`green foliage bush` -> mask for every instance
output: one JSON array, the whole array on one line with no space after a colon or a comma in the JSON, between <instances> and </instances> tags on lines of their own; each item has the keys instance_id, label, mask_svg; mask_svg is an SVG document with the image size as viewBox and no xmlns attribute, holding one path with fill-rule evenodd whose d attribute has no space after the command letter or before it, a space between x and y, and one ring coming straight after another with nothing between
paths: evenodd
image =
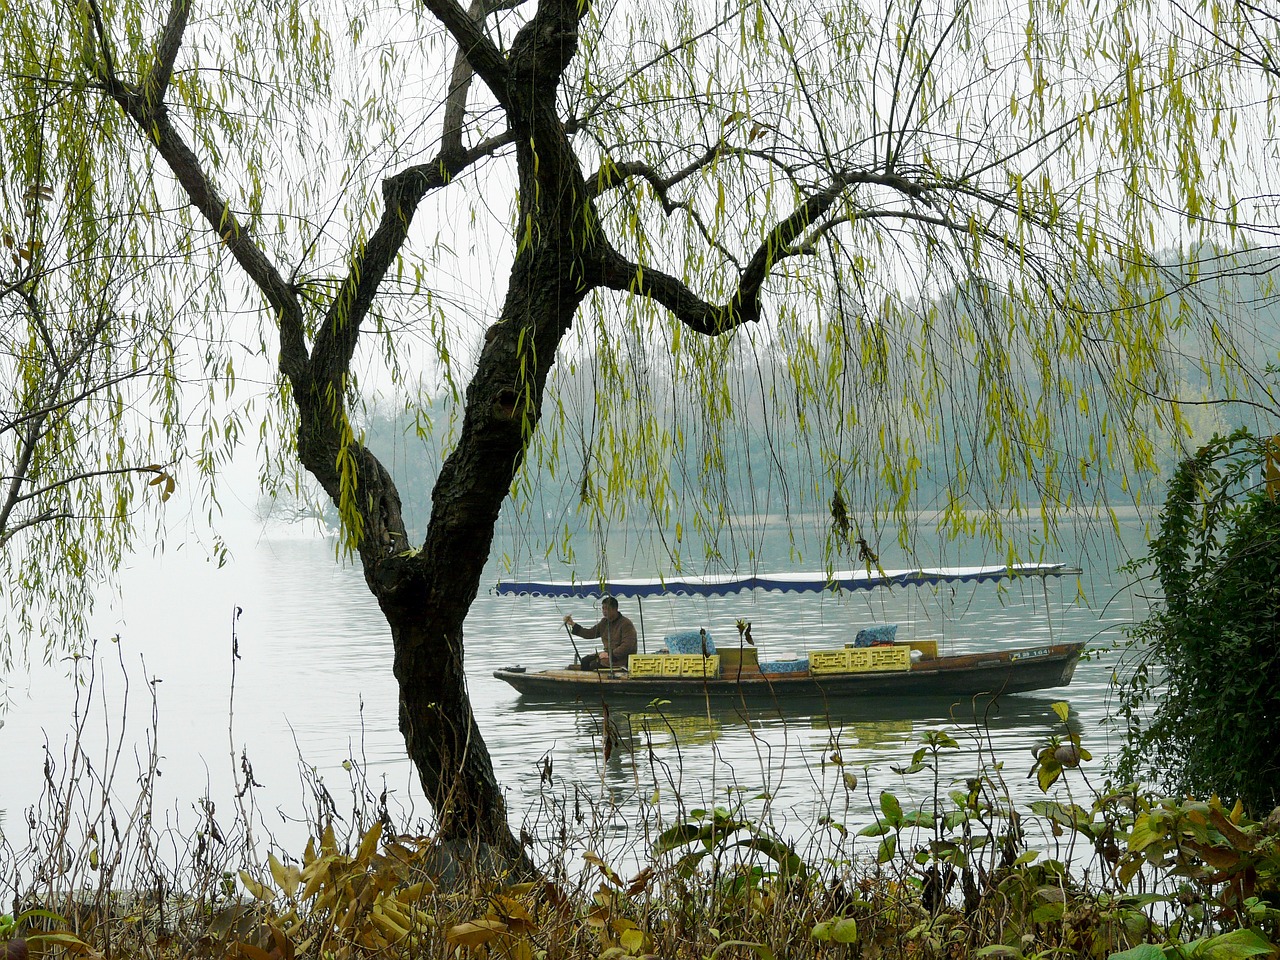
<instances>
[{"instance_id":1,"label":"green foliage bush","mask_svg":"<svg viewBox=\"0 0 1280 960\"><path fill-rule=\"evenodd\" d=\"M1180 464L1172 480L1149 559L1164 590L1164 604L1129 634L1136 659L1130 672L1121 679L1121 715L1128 725L1127 741L1118 759L1117 772L1122 779L1142 780L1178 794L1216 794L1239 801L1257 814L1280 804L1280 620L1280 501L1266 492L1260 468L1266 457L1266 443L1241 430L1227 437L1218 436Z\"/></svg>"}]
</instances>

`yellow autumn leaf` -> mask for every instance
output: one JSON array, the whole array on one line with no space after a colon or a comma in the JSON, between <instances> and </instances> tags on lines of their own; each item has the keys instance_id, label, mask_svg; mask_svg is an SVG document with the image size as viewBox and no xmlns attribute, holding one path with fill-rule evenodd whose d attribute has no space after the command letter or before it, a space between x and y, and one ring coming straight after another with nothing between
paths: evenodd
<instances>
[{"instance_id":1,"label":"yellow autumn leaf","mask_svg":"<svg viewBox=\"0 0 1280 960\"><path fill-rule=\"evenodd\" d=\"M383 828L383 821L377 821L365 834L360 844L357 855L357 860L364 862L372 858L376 852Z\"/></svg>"},{"instance_id":2,"label":"yellow autumn leaf","mask_svg":"<svg viewBox=\"0 0 1280 960\"><path fill-rule=\"evenodd\" d=\"M501 921L492 919L479 919L462 923L450 928L446 933L446 939L452 945L473 948L487 943L509 932L507 925Z\"/></svg>"},{"instance_id":3,"label":"yellow autumn leaf","mask_svg":"<svg viewBox=\"0 0 1280 960\"><path fill-rule=\"evenodd\" d=\"M504 894L510 897L524 896L539 890L543 887L543 882L531 881L511 885L504 888Z\"/></svg>"},{"instance_id":4,"label":"yellow autumn leaf","mask_svg":"<svg viewBox=\"0 0 1280 960\"><path fill-rule=\"evenodd\" d=\"M606 864L595 852L590 850L583 853L583 857L584 861L598 868L610 882L617 886L622 886L623 882L613 869Z\"/></svg>"},{"instance_id":5,"label":"yellow autumn leaf","mask_svg":"<svg viewBox=\"0 0 1280 960\"><path fill-rule=\"evenodd\" d=\"M278 886L290 900L294 898L301 881L301 872L297 867L284 865L273 854L269 854L268 865L273 878Z\"/></svg>"},{"instance_id":6,"label":"yellow autumn leaf","mask_svg":"<svg viewBox=\"0 0 1280 960\"><path fill-rule=\"evenodd\" d=\"M410 930L385 912L375 906L370 916L371 922L393 941L409 936Z\"/></svg>"},{"instance_id":7,"label":"yellow autumn leaf","mask_svg":"<svg viewBox=\"0 0 1280 960\"><path fill-rule=\"evenodd\" d=\"M411 903L418 900L427 895L434 893L436 888L435 883L429 880L426 880L412 884L397 893L396 899L403 903Z\"/></svg>"},{"instance_id":8,"label":"yellow autumn leaf","mask_svg":"<svg viewBox=\"0 0 1280 960\"><path fill-rule=\"evenodd\" d=\"M337 847L335 833L332 823L325 826L320 839L320 847L321 851L327 854L333 855L337 853Z\"/></svg>"},{"instance_id":9,"label":"yellow autumn leaf","mask_svg":"<svg viewBox=\"0 0 1280 960\"><path fill-rule=\"evenodd\" d=\"M261 901L268 903L274 900L274 894L269 888L255 879L246 870L240 870L240 878L244 886L252 896Z\"/></svg>"},{"instance_id":10,"label":"yellow autumn leaf","mask_svg":"<svg viewBox=\"0 0 1280 960\"><path fill-rule=\"evenodd\" d=\"M619 939L622 946L631 954L637 956L648 951L649 939L646 933L639 929L630 929L622 932Z\"/></svg>"},{"instance_id":11,"label":"yellow autumn leaf","mask_svg":"<svg viewBox=\"0 0 1280 960\"><path fill-rule=\"evenodd\" d=\"M512 897L501 895L497 895L491 898L491 912L496 914L506 920L530 924L534 920L525 903Z\"/></svg>"}]
</instances>

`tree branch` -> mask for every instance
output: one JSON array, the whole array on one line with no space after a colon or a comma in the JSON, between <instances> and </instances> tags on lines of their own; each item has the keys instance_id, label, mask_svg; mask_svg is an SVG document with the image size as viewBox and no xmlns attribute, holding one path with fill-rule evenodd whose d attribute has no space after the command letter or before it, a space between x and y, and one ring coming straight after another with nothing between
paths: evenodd
<instances>
[{"instance_id":1,"label":"tree branch","mask_svg":"<svg viewBox=\"0 0 1280 960\"><path fill-rule=\"evenodd\" d=\"M195 154L171 123L166 105L162 102L149 102L137 87L109 76L104 82L105 91L137 125L143 134L155 145L192 204L221 238L233 257L263 294L278 317L281 336L281 368L291 378L304 377L307 357L301 305L297 295L220 195Z\"/></svg>"},{"instance_id":2,"label":"tree branch","mask_svg":"<svg viewBox=\"0 0 1280 960\"><path fill-rule=\"evenodd\" d=\"M825 234L838 223L863 216L857 214L826 221L825 216L851 186L862 184L876 184L897 190L914 199L923 198L927 187L897 175L868 171L847 171L835 177L828 186L810 196L789 216L771 229L741 272L737 290L727 303L712 305L696 294L681 280L669 274L628 261L613 249L604 254L600 267L603 286L649 297L664 305L685 325L696 332L712 336L727 332L742 324L760 320L760 292L773 266L785 258L813 252L817 235L797 244L802 235L816 229L818 235ZM912 215L904 211L895 215L905 217Z\"/></svg>"},{"instance_id":3,"label":"tree branch","mask_svg":"<svg viewBox=\"0 0 1280 960\"><path fill-rule=\"evenodd\" d=\"M1206 24L1180 3L1175 3L1175 8L1200 28L1233 53L1253 64L1265 73L1280 77L1280 67L1272 57L1265 39L1261 37L1252 20L1246 19L1245 23L1250 33L1257 42L1256 49L1247 49L1229 39L1219 30L1212 26ZM1237 0L1238 6L1265 19L1280 23L1280 15L1264 10L1246 0Z\"/></svg>"},{"instance_id":4,"label":"tree branch","mask_svg":"<svg viewBox=\"0 0 1280 960\"><path fill-rule=\"evenodd\" d=\"M113 84L118 82L110 44L98 0L86 0L91 16L95 33L102 58L103 76L107 83Z\"/></svg>"},{"instance_id":5,"label":"tree branch","mask_svg":"<svg viewBox=\"0 0 1280 960\"><path fill-rule=\"evenodd\" d=\"M140 367L108 378L55 403L49 403L35 410L29 411L20 416L15 413L14 419L0 426L0 433L15 429L32 420L50 415L64 409L70 408L96 394L125 381L146 376L152 372L149 367ZM54 389L47 391L46 395L55 394L60 387L62 380L60 376L58 384Z\"/></svg>"},{"instance_id":6,"label":"tree branch","mask_svg":"<svg viewBox=\"0 0 1280 960\"><path fill-rule=\"evenodd\" d=\"M507 84L509 76L508 64L501 52L480 27L480 23L454 0L423 0L424 4L437 18L459 44L459 52L482 79L503 107L508 107Z\"/></svg>"},{"instance_id":7,"label":"tree branch","mask_svg":"<svg viewBox=\"0 0 1280 960\"><path fill-rule=\"evenodd\" d=\"M64 362L54 341L45 318L43 305L28 286L17 286L14 290L27 307L29 316L37 330L48 357L56 372L62 376L66 375L70 364Z\"/></svg>"},{"instance_id":8,"label":"tree branch","mask_svg":"<svg viewBox=\"0 0 1280 960\"><path fill-rule=\"evenodd\" d=\"M617 164L607 159L587 182L592 198L597 197L606 190L614 189L636 176L650 185L668 217L677 210L684 212L695 225L708 246L716 250L729 262L741 270L738 258L719 241L715 239L692 203L687 200L672 200L669 194L670 189L724 156L754 157L778 168L794 179L798 172L767 152L756 151L743 147L729 147L722 141L708 149L680 170L665 178L651 165L642 161L631 161Z\"/></svg>"},{"instance_id":9,"label":"tree branch","mask_svg":"<svg viewBox=\"0 0 1280 960\"><path fill-rule=\"evenodd\" d=\"M170 12L156 45L155 61L142 83L142 94L145 102L153 107L163 102L187 25L193 0L171 0Z\"/></svg>"},{"instance_id":10,"label":"tree branch","mask_svg":"<svg viewBox=\"0 0 1280 960\"><path fill-rule=\"evenodd\" d=\"M729 262L740 269L740 264L734 254L715 238L692 203L686 200L672 200L669 195L669 189L708 165L725 152L723 143L708 148L704 154L669 177L663 178L655 168L645 162L637 161L615 164L607 160L587 182L588 191L593 198L606 190L614 189L634 177L642 179L649 184L656 194L665 214L669 216L679 210L686 214L708 245L716 250Z\"/></svg>"},{"instance_id":11,"label":"tree branch","mask_svg":"<svg viewBox=\"0 0 1280 960\"><path fill-rule=\"evenodd\" d=\"M0 534L6 530L12 512L24 498L21 493L22 483L26 476L44 421L50 415L46 412L31 423L28 430L22 432L18 455L15 462L13 476L8 478L8 488L4 501L0 505Z\"/></svg>"},{"instance_id":12,"label":"tree branch","mask_svg":"<svg viewBox=\"0 0 1280 960\"><path fill-rule=\"evenodd\" d=\"M445 156L462 150L462 135L467 99L474 71L460 44L456 54L444 111L440 152ZM473 21L483 17L487 0L473 0L468 15Z\"/></svg>"},{"instance_id":13,"label":"tree branch","mask_svg":"<svg viewBox=\"0 0 1280 960\"><path fill-rule=\"evenodd\" d=\"M598 271L602 285L608 288L633 293L653 299L664 306L691 330L711 337L730 331L743 322L759 320L758 309L752 313L742 311L742 305L746 302L740 286L739 293L730 302L722 306L710 304L695 293L678 277L647 267L641 269L639 265L623 257L615 250L610 250L602 256Z\"/></svg>"},{"instance_id":14,"label":"tree branch","mask_svg":"<svg viewBox=\"0 0 1280 960\"><path fill-rule=\"evenodd\" d=\"M70 519L72 514L65 512L56 512L50 509L32 517L28 518L7 529L0 523L0 549L4 548L8 541L24 530L56 519Z\"/></svg>"},{"instance_id":15,"label":"tree branch","mask_svg":"<svg viewBox=\"0 0 1280 960\"><path fill-rule=\"evenodd\" d=\"M51 482L40 488L19 495L14 499L13 503L23 503L43 496L76 482L101 477L140 473L157 473L151 466L136 466L113 468L82 472ZM18 476L5 479L20 482L23 478Z\"/></svg>"},{"instance_id":16,"label":"tree branch","mask_svg":"<svg viewBox=\"0 0 1280 960\"><path fill-rule=\"evenodd\" d=\"M478 73L503 104L509 70L504 57L479 26L485 13L517 4L503 0L474 0L467 12L453 0L423 0L459 44L445 108L441 146L435 160L405 169L383 180L384 211L369 241L357 245L350 254L351 267L326 313L325 319L316 336L313 357L317 379L341 390L359 338L360 329L380 285L405 242L415 211L427 193L446 185L472 164L514 141L510 132L491 138L468 150L462 144L462 128L472 73Z\"/></svg>"},{"instance_id":17,"label":"tree branch","mask_svg":"<svg viewBox=\"0 0 1280 960\"><path fill-rule=\"evenodd\" d=\"M590 197L595 198L607 191L617 187L634 177L639 177L651 185L668 213L681 204L669 202L667 195L671 188L712 163L725 152L725 145L722 141L709 147L701 155L668 177L662 177L654 167L644 161L631 161L619 163L606 159L597 170L586 179Z\"/></svg>"},{"instance_id":18,"label":"tree branch","mask_svg":"<svg viewBox=\"0 0 1280 960\"><path fill-rule=\"evenodd\" d=\"M378 225L366 244L355 247L350 256L351 268L330 305L316 338L312 356L316 380L340 386L348 371L359 336L360 327L371 307L379 286L398 255L407 237L416 209L428 192L446 186L465 169L513 142L513 135L508 132L456 153L441 152L434 161L410 167L384 180L382 188L385 206Z\"/></svg>"}]
</instances>

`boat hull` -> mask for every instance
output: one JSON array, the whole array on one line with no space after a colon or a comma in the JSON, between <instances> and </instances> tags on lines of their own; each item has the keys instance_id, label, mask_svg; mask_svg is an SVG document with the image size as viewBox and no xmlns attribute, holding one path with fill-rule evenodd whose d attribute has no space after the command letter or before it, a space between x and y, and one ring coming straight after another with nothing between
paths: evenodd
<instances>
[{"instance_id":1,"label":"boat hull","mask_svg":"<svg viewBox=\"0 0 1280 960\"><path fill-rule=\"evenodd\" d=\"M815 697L830 701L893 697L939 697L962 698L1019 693L1069 685L1085 643L1075 642L992 652L939 657L915 662L907 671L830 674L814 676L808 673L764 674L754 672L713 678L632 677L624 671L586 671L563 669L530 672L508 669L494 671L495 677L509 684L527 698L550 700L599 700L602 695L642 699L729 698L776 702Z\"/></svg>"}]
</instances>

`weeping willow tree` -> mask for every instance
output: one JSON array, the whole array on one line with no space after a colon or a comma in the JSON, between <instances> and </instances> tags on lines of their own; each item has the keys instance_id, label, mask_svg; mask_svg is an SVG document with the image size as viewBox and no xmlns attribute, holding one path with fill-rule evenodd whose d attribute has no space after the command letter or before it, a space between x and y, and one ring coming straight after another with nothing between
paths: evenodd
<instances>
[{"instance_id":1,"label":"weeping willow tree","mask_svg":"<svg viewBox=\"0 0 1280 960\"><path fill-rule=\"evenodd\" d=\"M1060 510L1096 498L1105 469L1141 477L1179 425L1180 350L1206 357L1206 376L1247 383L1225 337L1196 311L1185 272L1162 269L1156 247L1233 239L1197 211L1234 170L1235 152L1213 133L1237 117L1224 79L1221 106L1199 112L1170 23L1125 5L1104 19L1072 4L781 2L635 4L621 0L425 0L421 3L171 0L167 10L133 0L60 0L50 4L0 2L5 82L37 99L56 132L42 150L83 159L54 189L84 222L111 224L131 271L125 297L216 325L195 353L218 380L208 393L180 395L206 412L196 463L211 464L255 425L266 452L268 489L286 489L308 474L338 508L344 548L356 556L391 630L403 737L445 838L471 838L517 854L487 750L465 692L463 629L506 501L528 502L534 461L569 489L603 534L631 508L655 522L673 564L736 560L723 539L744 507L727 467L744 455L755 478L777 477L781 517L820 503L829 559L863 538L866 514L906 528L924 472L941 481L934 504L947 530L1009 547L1008 512L1038 511L1047 529ZM410 536L396 483L360 433L361 400L375 387L421 402L444 393L460 418L433 486L426 533ZM70 310L98 302L99 289L69 285ZM270 384L255 407L241 393L255 376ZM749 420L761 443L728 445ZM925 466L923 446L944 452Z\"/></svg>"},{"instance_id":2,"label":"weeping willow tree","mask_svg":"<svg viewBox=\"0 0 1280 960\"><path fill-rule=\"evenodd\" d=\"M1 673L8 674L35 639L45 657L80 647L99 587L114 574L149 511L173 494L172 455L183 442L186 427L178 416L179 369L171 322L132 297L149 254L139 257L137 243L100 211L94 146L83 137L92 112L78 118L57 109L63 93L43 83L16 83L8 76L4 85L6 116L0 127L0 581ZM118 213L134 196L127 187L111 196Z\"/></svg>"}]
</instances>

